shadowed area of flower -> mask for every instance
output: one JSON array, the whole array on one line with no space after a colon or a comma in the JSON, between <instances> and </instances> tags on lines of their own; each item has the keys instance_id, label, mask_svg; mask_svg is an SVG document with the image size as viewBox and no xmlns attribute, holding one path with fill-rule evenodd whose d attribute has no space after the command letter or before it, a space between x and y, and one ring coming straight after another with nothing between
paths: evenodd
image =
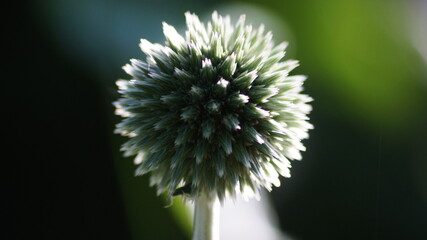
<instances>
[{"instance_id":1,"label":"shadowed area of flower","mask_svg":"<svg viewBox=\"0 0 427 240\"><path fill-rule=\"evenodd\" d=\"M133 59L123 68L133 79L116 81L122 96L115 104L117 114L125 118L117 126L116 132L131 138L121 147L127 156L135 156L140 164L136 171L137 176L151 172L151 184L157 186L158 193L167 192L170 196L177 192L183 191L193 197L204 193L212 197L217 196L222 201L227 194L234 196L238 192L248 195L255 194L263 187L271 191L271 185L280 186L279 175L289 177L290 160L301 159L300 151L306 150L300 141L308 136L307 131L312 128L306 116L312 108L306 103L313 99L301 93L305 76L288 76L289 72L298 65L297 61L291 60L284 61L286 43L274 45L271 32L264 32L263 25L256 29L249 25L245 25L245 17L241 16L235 25L231 25L229 16L223 17L214 12L211 21L204 25L195 14L186 13L187 30L184 38L170 25L163 23L163 31L166 38L165 45L153 44L146 40L141 40L140 48L148 56L145 61Z\"/></svg>"}]
</instances>

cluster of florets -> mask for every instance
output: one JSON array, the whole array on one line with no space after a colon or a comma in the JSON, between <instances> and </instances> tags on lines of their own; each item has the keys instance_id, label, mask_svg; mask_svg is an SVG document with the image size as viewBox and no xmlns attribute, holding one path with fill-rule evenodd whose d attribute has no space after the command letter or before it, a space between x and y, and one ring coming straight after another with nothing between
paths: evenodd
<instances>
[{"instance_id":1,"label":"cluster of florets","mask_svg":"<svg viewBox=\"0 0 427 240\"><path fill-rule=\"evenodd\" d=\"M123 121L117 125L116 132L131 138L121 147L127 156L136 155L139 165L136 171L137 176L151 172L151 185L156 185L159 193L166 192L171 196L181 189L192 197L203 194L223 200L227 193L234 196L236 192L249 193L257 193L262 186L270 190L272 185L280 185L279 174L289 178L290 159L301 159L300 151L306 150L300 140L307 137L307 130L313 127L307 121L307 115L311 109L307 102L312 101L310 97L300 93L305 76L288 76L289 72L298 65L297 61L289 60L283 61L287 44L283 43L275 46L272 41L272 34L264 31L263 25L256 29L249 25L245 25L245 17L241 16L235 25L231 25L229 16L223 17L214 12L211 21L205 26L195 14L185 14L188 29L183 37L170 25L163 23L163 29L166 40L165 45L153 44L146 40L141 40L140 48L148 56L145 61L133 59L123 68L133 79L116 81L122 96L115 104L117 108L116 113L124 117Z\"/></svg>"}]
</instances>

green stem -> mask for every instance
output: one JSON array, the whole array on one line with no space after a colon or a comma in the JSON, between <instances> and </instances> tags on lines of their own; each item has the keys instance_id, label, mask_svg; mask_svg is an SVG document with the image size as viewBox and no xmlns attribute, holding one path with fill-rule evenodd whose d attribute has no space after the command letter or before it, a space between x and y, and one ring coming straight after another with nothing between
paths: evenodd
<instances>
[{"instance_id":1,"label":"green stem","mask_svg":"<svg viewBox=\"0 0 427 240\"><path fill-rule=\"evenodd\" d=\"M193 240L219 240L219 214L220 206L218 198L213 199L209 199L206 195L200 195L195 201L195 206L193 226Z\"/></svg>"}]
</instances>

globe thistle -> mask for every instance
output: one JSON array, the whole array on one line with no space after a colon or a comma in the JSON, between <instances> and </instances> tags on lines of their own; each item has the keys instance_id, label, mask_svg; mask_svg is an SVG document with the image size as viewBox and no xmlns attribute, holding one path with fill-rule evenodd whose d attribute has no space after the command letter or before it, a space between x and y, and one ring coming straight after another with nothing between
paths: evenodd
<instances>
[{"instance_id":1,"label":"globe thistle","mask_svg":"<svg viewBox=\"0 0 427 240\"><path fill-rule=\"evenodd\" d=\"M256 29L249 25L245 25L245 17L241 16L235 25L231 25L229 16L223 17L214 12L211 20L205 26L196 15L187 12L185 16L188 29L183 37L170 25L163 23L163 30L166 40L164 45L154 44L142 38L140 47L147 57L145 61L134 59L123 68L132 78L128 80L117 80L121 98L115 103L116 113L125 118L117 126L116 132L131 138L121 147L126 156L135 156L139 165L136 170L136 176L151 173L151 184L157 186L159 194L165 192L170 196L183 193L194 198L203 194L211 198L217 197L222 201L227 194L234 197L236 193L257 193L262 187L271 190L272 185L280 186L279 175L289 177L290 160L301 159L300 151L306 150L300 141L308 136L307 131L312 128L307 116L312 108L306 103L313 99L301 93L305 76L289 76L289 72L297 66L299 62L292 60L284 61L286 43L274 45L271 32L265 32L262 25Z\"/></svg>"}]
</instances>

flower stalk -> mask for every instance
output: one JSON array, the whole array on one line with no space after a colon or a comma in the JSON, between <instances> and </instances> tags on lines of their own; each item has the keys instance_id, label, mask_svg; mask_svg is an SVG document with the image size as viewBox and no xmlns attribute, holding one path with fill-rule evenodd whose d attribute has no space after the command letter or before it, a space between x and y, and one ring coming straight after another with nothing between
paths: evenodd
<instances>
[{"instance_id":1,"label":"flower stalk","mask_svg":"<svg viewBox=\"0 0 427 240\"><path fill-rule=\"evenodd\" d=\"M219 220L220 204L217 198L210 199L205 193L196 198L195 203L194 209L193 232L193 236L192 240L219 240Z\"/></svg>"}]
</instances>

